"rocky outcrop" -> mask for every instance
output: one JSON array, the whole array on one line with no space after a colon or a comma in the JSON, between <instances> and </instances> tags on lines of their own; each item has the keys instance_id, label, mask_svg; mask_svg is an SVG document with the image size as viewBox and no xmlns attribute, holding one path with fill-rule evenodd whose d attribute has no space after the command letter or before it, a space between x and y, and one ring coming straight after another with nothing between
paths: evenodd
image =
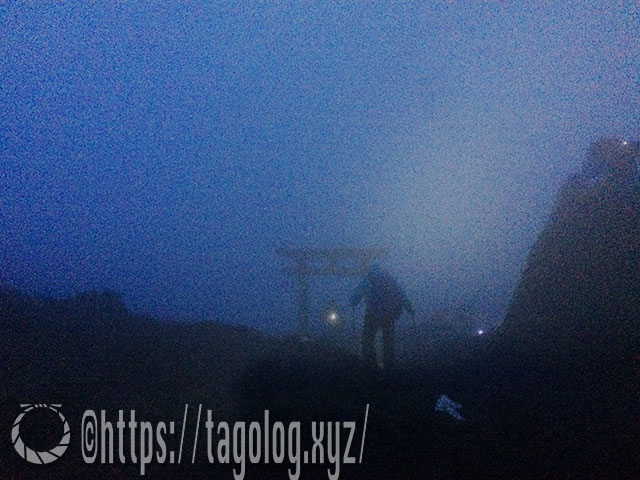
<instances>
[{"instance_id":1,"label":"rocky outcrop","mask_svg":"<svg viewBox=\"0 0 640 480\"><path fill-rule=\"evenodd\" d=\"M571 357L599 359L607 356L627 360L637 355L640 327L640 185L636 163L638 156L637 147L616 139L604 139L593 144L581 173L568 180L559 193L549 220L532 249L501 329L500 342L513 350L539 357Z\"/></svg>"}]
</instances>

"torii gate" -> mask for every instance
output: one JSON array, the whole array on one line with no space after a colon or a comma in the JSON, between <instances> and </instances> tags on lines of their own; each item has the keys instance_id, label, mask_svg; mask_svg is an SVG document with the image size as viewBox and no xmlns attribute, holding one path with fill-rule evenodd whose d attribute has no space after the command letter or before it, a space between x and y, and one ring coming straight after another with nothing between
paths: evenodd
<instances>
[{"instance_id":1,"label":"torii gate","mask_svg":"<svg viewBox=\"0 0 640 480\"><path fill-rule=\"evenodd\" d=\"M296 276L298 280L298 300L300 320L300 331L303 336L308 334L309 312L308 298L309 280L309 275L360 276L366 274L372 261L386 255L389 249L385 248L280 248L276 252L281 256L291 260L294 264L285 269L286 272Z\"/></svg>"}]
</instances>

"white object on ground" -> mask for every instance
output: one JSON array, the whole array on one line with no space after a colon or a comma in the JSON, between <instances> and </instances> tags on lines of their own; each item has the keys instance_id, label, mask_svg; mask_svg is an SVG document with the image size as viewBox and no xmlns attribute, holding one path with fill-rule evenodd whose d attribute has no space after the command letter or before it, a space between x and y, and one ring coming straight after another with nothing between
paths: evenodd
<instances>
[{"instance_id":1,"label":"white object on ground","mask_svg":"<svg viewBox=\"0 0 640 480\"><path fill-rule=\"evenodd\" d=\"M459 411L463 407L442 393L436 402L435 411L441 411L446 413L452 416L457 420L461 421L466 420L462 416Z\"/></svg>"}]
</instances>

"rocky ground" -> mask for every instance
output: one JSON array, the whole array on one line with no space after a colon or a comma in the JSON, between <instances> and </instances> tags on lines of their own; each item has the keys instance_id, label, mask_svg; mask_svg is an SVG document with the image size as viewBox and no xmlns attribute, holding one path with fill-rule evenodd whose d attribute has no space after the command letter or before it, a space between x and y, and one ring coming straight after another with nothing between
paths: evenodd
<instances>
[{"instance_id":1,"label":"rocky ground","mask_svg":"<svg viewBox=\"0 0 640 480\"><path fill-rule=\"evenodd\" d=\"M353 452L357 459L367 403L369 410L362 464L340 466L340 478L613 478L633 478L640 461L637 367L603 361L587 370L583 361L557 363L551 359L519 357L489 337L440 338L439 349L430 348L435 340L423 331L401 347L404 357L395 371L381 372L364 370L353 352L324 338L303 342L294 337L270 337L251 330L210 323L188 324L161 322L128 313L115 294L89 294L67 300L36 299L6 288L0 299L0 317L3 331L0 378L0 469L2 478L124 478L140 476L139 464L129 464L88 465L82 461L80 443L83 412L88 409L105 410L115 423L118 410L135 409L138 419L152 422L173 420L180 430L186 403L190 405L186 434L188 447L180 465L148 465L145 474L151 478L233 478L232 466L208 463L206 448L198 449L194 464L190 464L198 405L212 412L213 421L262 420L268 408L272 420L303 422L302 447L311 450L310 425L312 421L356 421ZM71 446L61 459L48 465L29 465L14 452L9 435L22 403L47 402L59 404L71 427ZM287 478L287 461L284 465L247 465L245 478ZM25 441L44 450L60 436L24 424ZM463 422L434 409L437 398L444 393L462 405ZM303 465L301 478L325 478L334 467L326 465ZM166 441L168 450L179 448L177 434ZM200 424L201 443L207 434Z\"/></svg>"}]
</instances>

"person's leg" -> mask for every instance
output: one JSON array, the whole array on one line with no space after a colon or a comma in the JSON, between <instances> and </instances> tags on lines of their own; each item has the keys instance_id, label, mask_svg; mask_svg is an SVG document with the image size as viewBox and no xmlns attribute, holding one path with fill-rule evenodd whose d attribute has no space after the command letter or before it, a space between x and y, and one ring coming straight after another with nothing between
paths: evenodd
<instances>
[{"instance_id":1,"label":"person's leg","mask_svg":"<svg viewBox=\"0 0 640 480\"><path fill-rule=\"evenodd\" d=\"M376 366L375 341L377 330L377 326L375 320L371 314L367 313L365 314L362 338L362 353L363 363L367 366L374 367Z\"/></svg>"},{"instance_id":2,"label":"person's leg","mask_svg":"<svg viewBox=\"0 0 640 480\"><path fill-rule=\"evenodd\" d=\"M383 343L383 353L384 367L387 371L394 367L395 360L394 329L394 318L389 318L384 321L382 325Z\"/></svg>"}]
</instances>

